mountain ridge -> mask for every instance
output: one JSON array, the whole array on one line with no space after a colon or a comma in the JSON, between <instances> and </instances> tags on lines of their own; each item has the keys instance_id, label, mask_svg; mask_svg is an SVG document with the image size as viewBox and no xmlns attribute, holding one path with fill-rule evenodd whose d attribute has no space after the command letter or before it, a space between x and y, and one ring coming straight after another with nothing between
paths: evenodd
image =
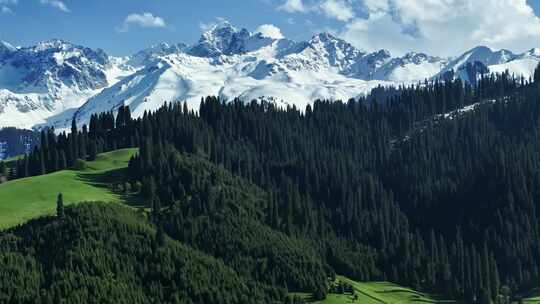
<instances>
[{"instance_id":1,"label":"mountain ridge","mask_svg":"<svg viewBox=\"0 0 540 304\"><path fill-rule=\"evenodd\" d=\"M506 71L529 78L540 61L540 49L535 48L520 54L478 46L454 58L443 58L420 52L412 52L394 58L386 49L368 53L329 33L317 33L310 40L298 42L284 38L274 38L235 27L227 21L223 21L206 30L194 45L160 43L126 57L111 57L100 49L92 49L59 39L52 39L26 47L15 47L5 41L0 44L0 127L14 126L24 128L54 127L58 130L66 129L74 118L81 124L88 122L90 115L97 112L114 110L121 105L130 105L135 116L157 109L163 102L186 101L191 108L197 109L200 98L209 95L216 95L227 101L239 97L245 100L258 99L271 99L282 105L295 105L302 108L318 99L347 99L365 95L378 86L408 85L432 79L451 77L473 82L479 73Z\"/></svg>"}]
</instances>

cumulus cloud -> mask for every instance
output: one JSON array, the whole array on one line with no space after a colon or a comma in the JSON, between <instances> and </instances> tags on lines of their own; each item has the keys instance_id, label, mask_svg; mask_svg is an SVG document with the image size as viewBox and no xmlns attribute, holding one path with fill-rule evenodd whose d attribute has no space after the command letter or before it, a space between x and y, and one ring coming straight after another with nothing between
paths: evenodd
<instances>
[{"instance_id":1,"label":"cumulus cloud","mask_svg":"<svg viewBox=\"0 0 540 304\"><path fill-rule=\"evenodd\" d=\"M346 39L358 46L370 50L385 48L398 54L413 50L430 52L439 55L453 55L478 45L485 45L496 48L506 48L519 51L538 46L533 43L540 41L540 19L528 4L526 0L368 0L362 0L363 9L368 13L367 18L356 18L345 26L341 34Z\"/></svg>"},{"instance_id":2,"label":"cumulus cloud","mask_svg":"<svg viewBox=\"0 0 540 304\"><path fill-rule=\"evenodd\" d=\"M13 14L13 10L8 6L10 5L16 5L18 2L18 0L0 0L0 13L5 14Z\"/></svg>"},{"instance_id":3,"label":"cumulus cloud","mask_svg":"<svg viewBox=\"0 0 540 304\"><path fill-rule=\"evenodd\" d=\"M12 14L13 12L10 8L6 6L2 6L0 9L1 13L6 14Z\"/></svg>"},{"instance_id":4,"label":"cumulus cloud","mask_svg":"<svg viewBox=\"0 0 540 304\"><path fill-rule=\"evenodd\" d=\"M125 19L122 25L117 30L121 32L127 32L133 26L137 26L147 28L164 28L167 26L165 20L158 16L154 16L152 13L146 12L141 14L133 13L128 15Z\"/></svg>"},{"instance_id":5,"label":"cumulus cloud","mask_svg":"<svg viewBox=\"0 0 540 304\"><path fill-rule=\"evenodd\" d=\"M355 15L351 2L358 0L321 0L306 2L302 0L286 0L283 4L277 7L278 10L284 11L290 13L317 13L322 14L329 18L345 21L352 19Z\"/></svg>"},{"instance_id":6,"label":"cumulus cloud","mask_svg":"<svg viewBox=\"0 0 540 304\"><path fill-rule=\"evenodd\" d=\"M277 8L281 10L291 13L296 12L306 12L308 8L304 5L303 0L286 0L282 5Z\"/></svg>"},{"instance_id":7,"label":"cumulus cloud","mask_svg":"<svg viewBox=\"0 0 540 304\"><path fill-rule=\"evenodd\" d=\"M276 39L280 39L284 38L283 34L282 34L280 29L274 25L270 24L263 24L256 29L256 33L257 32L261 33L264 36L270 38Z\"/></svg>"},{"instance_id":8,"label":"cumulus cloud","mask_svg":"<svg viewBox=\"0 0 540 304\"><path fill-rule=\"evenodd\" d=\"M288 12L299 12L309 14L320 14L328 18L344 22L339 32L340 36L361 48L367 50L388 49L397 56L409 51L423 51L442 56L453 55L479 45L485 45L495 48L504 48L516 51L521 51L540 46L536 42L540 41L540 19L526 0L362 0L286 0L278 9Z\"/></svg>"},{"instance_id":9,"label":"cumulus cloud","mask_svg":"<svg viewBox=\"0 0 540 304\"><path fill-rule=\"evenodd\" d=\"M54 8L58 9L64 12L70 12L70 11L63 1L57 0L40 0L41 4L50 6Z\"/></svg>"},{"instance_id":10,"label":"cumulus cloud","mask_svg":"<svg viewBox=\"0 0 540 304\"><path fill-rule=\"evenodd\" d=\"M353 9L350 4L342 0L324 0L320 5L320 9L327 17L336 19L342 21L347 21L351 19L355 16Z\"/></svg>"}]
</instances>

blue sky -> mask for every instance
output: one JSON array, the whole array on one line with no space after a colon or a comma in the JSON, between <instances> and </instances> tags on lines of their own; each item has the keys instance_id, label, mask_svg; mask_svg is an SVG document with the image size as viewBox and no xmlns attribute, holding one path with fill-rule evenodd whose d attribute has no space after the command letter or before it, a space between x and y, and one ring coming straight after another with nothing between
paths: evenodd
<instances>
[{"instance_id":1,"label":"blue sky","mask_svg":"<svg viewBox=\"0 0 540 304\"><path fill-rule=\"evenodd\" d=\"M475 4L471 6L468 0L223 0L219 1L207 0L190 1L185 0L0 0L0 39L16 45L29 45L52 38L60 38L90 47L99 47L113 55L127 55L159 42L177 42L194 43L199 37L202 30L220 18L226 19L238 27L244 27L253 31L263 24L271 24L280 29L285 37L296 40L307 39L316 32L329 31L366 50L386 48L395 53L417 50L439 55L448 55L481 44L499 48L503 47L518 51L540 46L540 0L470 0Z\"/></svg>"}]
</instances>

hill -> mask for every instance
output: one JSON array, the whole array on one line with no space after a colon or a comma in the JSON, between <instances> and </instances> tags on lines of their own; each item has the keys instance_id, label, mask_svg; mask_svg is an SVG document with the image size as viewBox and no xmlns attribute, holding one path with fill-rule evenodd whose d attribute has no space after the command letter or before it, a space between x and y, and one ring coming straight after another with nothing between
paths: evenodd
<instances>
[{"instance_id":1,"label":"hill","mask_svg":"<svg viewBox=\"0 0 540 304\"><path fill-rule=\"evenodd\" d=\"M278 292L274 297L258 284L247 280L222 262L165 236L142 214L130 208L117 204L85 203L67 207L65 219L61 220L50 216L31 221L19 227L0 233L0 303L270 303L268 299L281 297Z\"/></svg>"},{"instance_id":2,"label":"hill","mask_svg":"<svg viewBox=\"0 0 540 304\"><path fill-rule=\"evenodd\" d=\"M0 256L0 274L15 271L17 275L9 281L0 282L0 301L7 296L15 303L24 302L26 296L46 300L50 298L81 302L109 300L113 303L227 303L277 303L285 299L287 289L314 292L319 288L318 283L325 282L328 271L312 243L304 239L289 236L266 225L261 217L269 196L263 190L199 157L177 153L172 159L179 165L173 172L184 176L192 182L182 181L180 185L185 189L185 196L179 197L178 202L173 204L163 201L163 207L156 207L157 202L147 201L154 207L151 213L124 207L119 204L87 203L68 206L65 221L48 215L0 233L0 249L6 248ZM101 180L105 177L110 178L124 168L128 158L136 151L130 148L100 155L96 161L88 163L85 171L62 171L57 173L80 175L75 180ZM43 291L39 296L26 292L26 288ZM30 252L30 256L21 257L21 252ZM51 182L51 175L44 175L46 181ZM69 189L76 184L68 184Z\"/></svg>"},{"instance_id":3,"label":"hill","mask_svg":"<svg viewBox=\"0 0 540 304\"><path fill-rule=\"evenodd\" d=\"M56 195L63 192L65 204L70 204L85 201L95 201L118 202L123 200L122 196L115 194L107 187L106 178L112 179L127 167L130 158L138 149L123 149L99 155L95 161L86 163L86 169L78 171L74 170L64 170L44 175L14 180L0 185L0 198L2 198L0 205L0 229L16 225L33 218L53 212L56 207Z\"/></svg>"}]
</instances>

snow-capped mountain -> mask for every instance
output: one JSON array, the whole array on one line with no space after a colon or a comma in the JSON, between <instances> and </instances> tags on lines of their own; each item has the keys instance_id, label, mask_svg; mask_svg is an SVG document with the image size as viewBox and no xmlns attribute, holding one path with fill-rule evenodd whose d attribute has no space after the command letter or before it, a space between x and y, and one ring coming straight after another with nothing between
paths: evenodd
<instances>
[{"instance_id":1,"label":"snow-capped mountain","mask_svg":"<svg viewBox=\"0 0 540 304\"><path fill-rule=\"evenodd\" d=\"M94 50L59 40L52 40L29 47L14 47L8 43L0 42L0 126L36 127L53 126L58 130L68 127L74 117L80 124L87 123L93 113L115 110L121 105L129 105L135 117L147 110L155 110L165 102L185 101L194 109L198 108L201 97L214 94L226 100L239 97L245 100L266 98L283 105L295 105L302 108L317 99L340 99L345 100L369 93L371 89L383 85L409 84L436 78L459 77L467 81L475 81L478 73L508 71L529 78L540 61L540 49L533 49L522 54L514 54L509 51L478 47L454 58L440 58L421 53L409 53L401 57L394 57L386 50L366 52L329 33L317 34L307 41L296 42L285 38L278 39L236 28L228 22L221 22L202 34L201 38L193 45L164 43L156 45L125 58L110 57L101 50Z\"/></svg>"},{"instance_id":2,"label":"snow-capped mountain","mask_svg":"<svg viewBox=\"0 0 540 304\"><path fill-rule=\"evenodd\" d=\"M188 45L181 43L174 45L170 45L164 42L159 44L138 52L129 58L126 63L128 65L135 68L141 68L151 64L163 56L180 52L185 51Z\"/></svg>"},{"instance_id":3,"label":"snow-capped mountain","mask_svg":"<svg viewBox=\"0 0 540 304\"><path fill-rule=\"evenodd\" d=\"M489 71L496 73L501 73L507 70L516 75L516 76L520 75L528 79L533 77L534 71L538 65L540 61L540 48L534 48L524 53L518 55L514 55L513 59L499 64L489 66Z\"/></svg>"},{"instance_id":4,"label":"snow-capped mountain","mask_svg":"<svg viewBox=\"0 0 540 304\"><path fill-rule=\"evenodd\" d=\"M6 126L29 127L39 123L44 123L57 114L65 115L67 111L72 113L90 97L96 94L102 89L110 85L121 72L106 54L100 49L95 50L77 45L61 40L56 39L39 43L34 46L22 48L16 48L5 42L0 44L0 127ZM113 61L118 64L118 58Z\"/></svg>"}]
</instances>

